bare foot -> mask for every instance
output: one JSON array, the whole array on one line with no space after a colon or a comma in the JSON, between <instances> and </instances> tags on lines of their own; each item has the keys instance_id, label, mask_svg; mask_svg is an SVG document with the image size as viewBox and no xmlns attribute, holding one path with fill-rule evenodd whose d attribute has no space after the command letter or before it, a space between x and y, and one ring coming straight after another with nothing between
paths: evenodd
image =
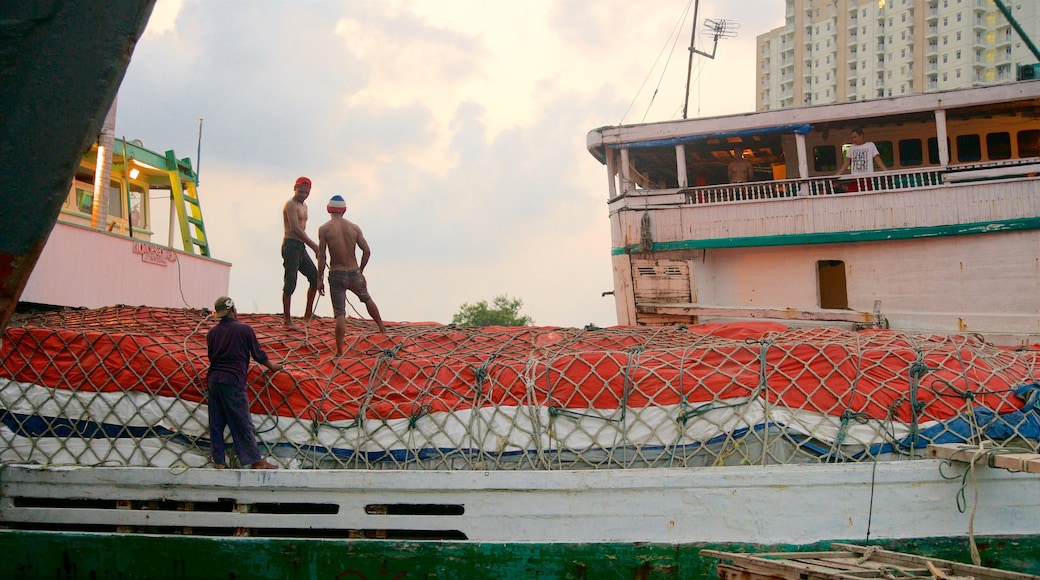
<instances>
[{"instance_id":1,"label":"bare foot","mask_svg":"<svg viewBox=\"0 0 1040 580\"><path fill-rule=\"evenodd\" d=\"M279 467L263 459L255 463L250 466L250 469L277 469Z\"/></svg>"},{"instance_id":2,"label":"bare foot","mask_svg":"<svg viewBox=\"0 0 1040 580\"><path fill-rule=\"evenodd\" d=\"M219 464L215 464L214 467L215 469L222 470L227 468L226 464L220 463Z\"/></svg>"},{"instance_id":3,"label":"bare foot","mask_svg":"<svg viewBox=\"0 0 1040 580\"><path fill-rule=\"evenodd\" d=\"M291 322L285 322L283 325L285 329L290 330L298 330L298 328L294 323L290 321Z\"/></svg>"}]
</instances>

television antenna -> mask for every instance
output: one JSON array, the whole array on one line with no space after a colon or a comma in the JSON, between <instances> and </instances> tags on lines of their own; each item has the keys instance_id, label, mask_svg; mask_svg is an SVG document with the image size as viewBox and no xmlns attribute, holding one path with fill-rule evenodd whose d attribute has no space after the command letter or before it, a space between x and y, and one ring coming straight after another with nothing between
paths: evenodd
<instances>
[{"instance_id":1,"label":"television antenna","mask_svg":"<svg viewBox=\"0 0 1040 580\"><path fill-rule=\"evenodd\" d=\"M694 22L689 49L690 53L688 68L685 96L682 119L686 119L687 115L692 69L693 54L697 54L714 59L719 39L733 38L737 36L737 31L739 24L733 21L705 19L704 24L704 32L713 36L713 46L711 54L697 50L694 43L699 2L695 2L693 22Z\"/></svg>"}]
</instances>

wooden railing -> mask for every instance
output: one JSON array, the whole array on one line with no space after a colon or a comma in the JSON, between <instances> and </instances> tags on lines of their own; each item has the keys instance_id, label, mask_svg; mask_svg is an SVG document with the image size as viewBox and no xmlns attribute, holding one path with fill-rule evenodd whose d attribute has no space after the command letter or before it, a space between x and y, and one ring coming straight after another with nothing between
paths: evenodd
<instances>
[{"instance_id":1,"label":"wooden railing","mask_svg":"<svg viewBox=\"0 0 1040 580\"><path fill-rule=\"evenodd\" d=\"M985 163L918 170L885 171L866 176L829 176L680 188L631 190L609 200L613 203L623 198L637 197L643 202L655 207L684 205L731 203L804 197L932 188L954 183L974 181L1040 176L1040 158Z\"/></svg>"}]
</instances>

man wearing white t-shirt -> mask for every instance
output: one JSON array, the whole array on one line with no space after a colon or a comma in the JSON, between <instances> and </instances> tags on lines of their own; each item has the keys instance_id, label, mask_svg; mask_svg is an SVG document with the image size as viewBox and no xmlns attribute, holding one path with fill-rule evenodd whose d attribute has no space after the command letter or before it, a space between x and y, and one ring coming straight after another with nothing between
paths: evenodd
<instances>
[{"instance_id":1,"label":"man wearing white t-shirt","mask_svg":"<svg viewBox=\"0 0 1040 580\"><path fill-rule=\"evenodd\" d=\"M874 173L874 167L875 161L882 171L887 169L875 144L870 141L864 141L863 129L853 128L850 137L852 144L849 148L843 163L835 175L841 175L850 166L852 175L869 175ZM871 184L869 180L857 180L849 184L847 191L855 191L861 189L871 189ZM860 186L859 181L865 182Z\"/></svg>"}]
</instances>

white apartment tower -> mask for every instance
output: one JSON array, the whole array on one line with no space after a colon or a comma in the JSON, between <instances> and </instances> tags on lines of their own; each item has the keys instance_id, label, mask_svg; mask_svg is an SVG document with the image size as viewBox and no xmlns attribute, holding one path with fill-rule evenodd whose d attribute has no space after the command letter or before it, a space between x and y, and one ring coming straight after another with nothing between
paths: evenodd
<instances>
[{"instance_id":1,"label":"white apartment tower","mask_svg":"<svg viewBox=\"0 0 1040 580\"><path fill-rule=\"evenodd\" d=\"M1037 63L1037 58L993 0L786 0L786 25L757 37L757 88L756 111L889 97L907 94L1015 82L1018 65ZM1040 0L1001 0L1034 45L1040 40Z\"/></svg>"}]
</instances>

